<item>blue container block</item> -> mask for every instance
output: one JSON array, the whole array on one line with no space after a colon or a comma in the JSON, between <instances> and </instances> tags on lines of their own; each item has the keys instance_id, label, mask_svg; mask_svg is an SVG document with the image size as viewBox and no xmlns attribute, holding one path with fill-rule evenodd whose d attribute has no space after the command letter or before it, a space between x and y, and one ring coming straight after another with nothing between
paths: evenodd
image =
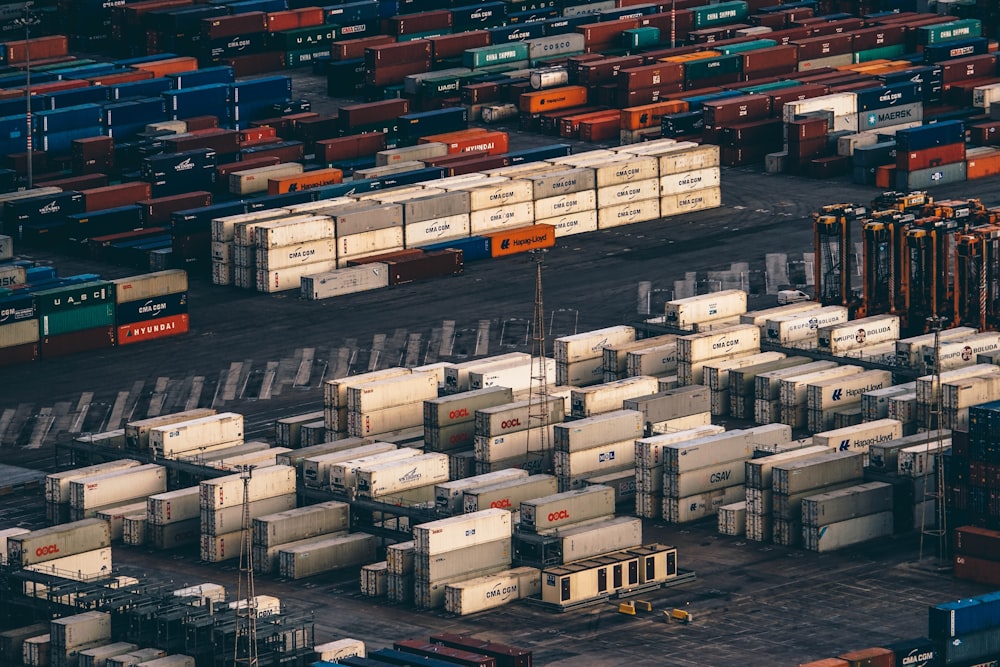
<instances>
[{"instance_id":1,"label":"blue container block","mask_svg":"<svg viewBox=\"0 0 1000 667\"><path fill-rule=\"evenodd\" d=\"M445 250L451 248L463 251L464 262L472 261L491 258L490 238L479 236L470 236L470 237L441 242L419 247L426 252Z\"/></svg>"},{"instance_id":2,"label":"blue container block","mask_svg":"<svg viewBox=\"0 0 1000 667\"><path fill-rule=\"evenodd\" d=\"M176 90L207 86L213 84L232 84L235 80L233 68L229 66L216 66L180 73L168 74L167 78L171 80L171 87ZM227 100L228 98L228 85L227 87Z\"/></svg>"},{"instance_id":3,"label":"blue container block","mask_svg":"<svg viewBox=\"0 0 1000 667\"><path fill-rule=\"evenodd\" d=\"M965 142L965 131L964 124L960 121L952 120L901 130L896 133L896 139L900 150L907 152L916 151L939 146Z\"/></svg>"},{"instance_id":4,"label":"blue container block","mask_svg":"<svg viewBox=\"0 0 1000 667\"><path fill-rule=\"evenodd\" d=\"M111 92L111 99L121 101L142 98L155 97L170 89L171 85L171 81L166 78L155 78L138 81L118 84L110 86Z\"/></svg>"},{"instance_id":5,"label":"blue container block","mask_svg":"<svg viewBox=\"0 0 1000 667\"><path fill-rule=\"evenodd\" d=\"M512 165L530 162L534 162L568 156L573 153L570 145L564 144L556 144L510 152L506 155L510 158L510 164Z\"/></svg>"},{"instance_id":6,"label":"blue container block","mask_svg":"<svg viewBox=\"0 0 1000 667\"><path fill-rule=\"evenodd\" d=\"M38 112L32 116L34 132L43 133L52 133L90 127L99 126L102 118L102 107L97 104L84 104L75 106L52 110Z\"/></svg>"},{"instance_id":7,"label":"blue container block","mask_svg":"<svg viewBox=\"0 0 1000 667\"><path fill-rule=\"evenodd\" d=\"M522 41L530 39L536 39L545 36L545 23L540 21L538 22L531 22L499 27L488 29L490 36L490 41L492 45L500 45L518 41Z\"/></svg>"},{"instance_id":8,"label":"blue container block","mask_svg":"<svg viewBox=\"0 0 1000 667\"><path fill-rule=\"evenodd\" d=\"M109 100L109 89L99 84L86 87L42 94L38 96L43 99L46 108L51 110L60 109L85 104L103 104Z\"/></svg>"},{"instance_id":9,"label":"blue container block","mask_svg":"<svg viewBox=\"0 0 1000 667\"><path fill-rule=\"evenodd\" d=\"M362 0L360 1L324 6L324 19L326 24L345 25L351 25L378 21L380 13L378 0Z\"/></svg>"},{"instance_id":10,"label":"blue container block","mask_svg":"<svg viewBox=\"0 0 1000 667\"><path fill-rule=\"evenodd\" d=\"M166 102L167 112L171 119L180 120L205 115L214 115L220 117L220 121L224 124L228 121L229 115L228 103L230 91L229 84L223 83L217 83L174 90L164 92L162 96Z\"/></svg>"}]
</instances>

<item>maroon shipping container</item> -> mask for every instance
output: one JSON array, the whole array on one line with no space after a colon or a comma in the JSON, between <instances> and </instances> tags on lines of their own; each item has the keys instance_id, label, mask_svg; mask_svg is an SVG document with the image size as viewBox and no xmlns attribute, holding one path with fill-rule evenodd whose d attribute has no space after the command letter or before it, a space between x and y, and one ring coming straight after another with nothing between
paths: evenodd
<instances>
[{"instance_id":1,"label":"maroon shipping container","mask_svg":"<svg viewBox=\"0 0 1000 667\"><path fill-rule=\"evenodd\" d=\"M389 278L389 285L399 285L415 281L450 275L460 275L464 271L463 251L453 249L447 249L442 251L428 252L422 255L388 262Z\"/></svg>"},{"instance_id":2,"label":"maroon shipping container","mask_svg":"<svg viewBox=\"0 0 1000 667\"><path fill-rule=\"evenodd\" d=\"M896 667L896 657L894 652L885 648L867 648L846 653L839 655L838 658L847 662L850 667Z\"/></svg>"},{"instance_id":3,"label":"maroon shipping container","mask_svg":"<svg viewBox=\"0 0 1000 667\"><path fill-rule=\"evenodd\" d=\"M857 51L867 50L905 43L906 27L901 25L881 26L861 29L853 31L854 37L853 48Z\"/></svg>"},{"instance_id":4,"label":"maroon shipping container","mask_svg":"<svg viewBox=\"0 0 1000 667\"><path fill-rule=\"evenodd\" d=\"M409 101L405 99L389 99L381 101L343 106L339 110L338 114L342 127L348 129L369 123L378 123L395 119L410 112Z\"/></svg>"},{"instance_id":5,"label":"maroon shipping container","mask_svg":"<svg viewBox=\"0 0 1000 667\"><path fill-rule=\"evenodd\" d=\"M434 62L439 62L446 59L461 57L464 51L468 49L485 47L490 45L490 33L484 30L479 30L449 35L437 36L426 39L431 45L431 54Z\"/></svg>"},{"instance_id":6,"label":"maroon shipping container","mask_svg":"<svg viewBox=\"0 0 1000 667\"><path fill-rule=\"evenodd\" d=\"M347 266L354 266L372 263L384 263L390 261L395 261L412 258L423 255L424 251L418 248L411 248L402 250L364 257L347 261Z\"/></svg>"},{"instance_id":7,"label":"maroon shipping container","mask_svg":"<svg viewBox=\"0 0 1000 667\"><path fill-rule=\"evenodd\" d=\"M828 91L827 86L816 84L810 84L776 90L773 94L769 95L772 101L772 107L777 115L779 109L783 109L783 105L788 102L797 101L825 95Z\"/></svg>"},{"instance_id":8,"label":"maroon shipping container","mask_svg":"<svg viewBox=\"0 0 1000 667\"><path fill-rule=\"evenodd\" d=\"M93 173L81 175L47 180L36 178L34 184L38 187L59 187L65 191L104 187L108 185L109 179L107 175L102 173Z\"/></svg>"},{"instance_id":9,"label":"maroon shipping container","mask_svg":"<svg viewBox=\"0 0 1000 667\"><path fill-rule=\"evenodd\" d=\"M793 45L784 45L741 53L743 64L742 70L744 75L759 74L763 75L770 74L791 73L795 71L797 66L797 47Z\"/></svg>"},{"instance_id":10,"label":"maroon shipping container","mask_svg":"<svg viewBox=\"0 0 1000 667\"><path fill-rule=\"evenodd\" d=\"M992 54L983 54L949 60L941 63L943 84L955 83L960 81L995 76L997 71L996 55Z\"/></svg>"},{"instance_id":11,"label":"maroon shipping container","mask_svg":"<svg viewBox=\"0 0 1000 667\"><path fill-rule=\"evenodd\" d=\"M247 12L243 13L222 16L201 20L201 34L208 39L217 39L267 31L267 14L263 12Z\"/></svg>"},{"instance_id":12,"label":"maroon shipping container","mask_svg":"<svg viewBox=\"0 0 1000 667\"><path fill-rule=\"evenodd\" d=\"M393 644L394 649L406 653L432 658L441 657L444 661L465 667L496 667L497 662L495 658L461 649L449 647L439 644L430 643L419 640L403 640Z\"/></svg>"},{"instance_id":13,"label":"maroon shipping container","mask_svg":"<svg viewBox=\"0 0 1000 667\"><path fill-rule=\"evenodd\" d=\"M222 64L232 67L237 78L259 74L270 73L285 68L285 61L284 52L278 51L269 51L260 53L238 56L224 59Z\"/></svg>"},{"instance_id":14,"label":"maroon shipping container","mask_svg":"<svg viewBox=\"0 0 1000 667\"><path fill-rule=\"evenodd\" d=\"M961 555L955 555L954 560L954 577L961 579L970 580L980 583L995 586L1000 586L1000 562Z\"/></svg>"},{"instance_id":15,"label":"maroon shipping container","mask_svg":"<svg viewBox=\"0 0 1000 667\"><path fill-rule=\"evenodd\" d=\"M965 161L966 147L964 143L956 143L915 151L898 151L896 158L896 168L905 171L912 171Z\"/></svg>"},{"instance_id":16,"label":"maroon shipping container","mask_svg":"<svg viewBox=\"0 0 1000 667\"><path fill-rule=\"evenodd\" d=\"M496 82L480 83L463 85L460 90L462 102L466 104L481 104L498 101L501 96L501 84Z\"/></svg>"},{"instance_id":17,"label":"maroon shipping container","mask_svg":"<svg viewBox=\"0 0 1000 667\"><path fill-rule=\"evenodd\" d=\"M254 156L246 158L246 160L221 164L216 166L217 184L224 184L228 183L227 177L231 172L246 170L255 168L275 165L281 162L278 157L271 156L259 157Z\"/></svg>"},{"instance_id":18,"label":"maroon shipping container","mask_svg":"<svg viewBox=\"0 0 1000 667\"><path fill-rule=\"evenodd\" d=\"M850 53L852 52L853 34L843 34L827 35L799 40L793 42L798 48L798 57L799 61L809 60Z\"/></svg>"},{"instance_id":19,"label":"maroon shipping container","mask_svg":"<svg viewBox=\"0 0 1000 667\"><path fill-rule=\"evenodd\" d=\"M89 329L58 335L42 337L39 344L39 354L42 359L48 359L71 355L81 352L114 347L115 341L114 335L115 331L113 326L108 326Z\"/></svg>"},{"instance_id":20,"label":"maroon shipping container","mask_svg":"<svg viewBox=\"0 0 1000 667\"><path fill-rule=\"evenodd\" d=\"M181 152L204 148L212 149L221 154L234 153L238 151L240 146L238 131L218 128L213 129L191 132L164 137L164 142L170 152Z\"/></svg>"},{"instance_id":21,"label":"maroon shipping container","mask_svg":"<svg viewBox=\"0 0 1000 667\"><path fill-rule=\"evenodd\" d=\"M761 120L738 123L720 129L720 137L722 144L732 146L766 145L773 150L779 150L783 140L783 121L779 118L771 118Z\"/></svg>"},{"instance_id":22,"label":"maroon shipping container","mask_svg":"<svg viewBox=\"0 0 1000 667\"><path fill-rule=\"evenodd\" d=\"M208 206L212 204L212 194L206 191L194 191L194 192L138 201L142 221L144 226L165 224L169 222L171 213L178 211Z\"/></svg>"},{"instance_id":23,"label":"maroon shipping container","mask_svg":"<svg viewBox=\"0 0 1000 667\"><path fill-rule=\"evenodd\" d=\"M273 145L266 145L261 149L255 151L249 155L254 158L267 157L277 157L280 162L293 162L302 161L304 154L304 143L295 141L291 141Z\"/></svg>"},{"instance_id":24,"label":"maroon shipping container","mask_svg":"<svg viewBox=\"0 0 1000 667\"><path fill-rule=\"evenodd\" d=\"M640 56L628 56L624 57L608 58L582 64L578 71L578 81L580 85L591 86L615 82L617 74L620 70L641 67L644 63L644 58Z\"/></svg>"},{"instance_id":25,"label":"maroon shipping container","mask_svg":"<svg viewBox=\"0 0 1000 667\"><path fill-rule=\"evenodd\" d=\"M828 120L821 118L804 118L791 121L787 123L787 138L789 142L820 139L824 140L829 130Z\"/></svg>"},{"instance_id":26,"label":"maroon shipping container","mask_svg":"<svg viewBox=\"0 0 1000 667\"><path fill-rule=\"evenodd\" d=\"M388 65L382 64L372 68L368 68L366 72L366 83L371 86L378 87L401 84L407 76L431 71L431 62L429 58L425 60L400 61L404 64L396 65Z\"/></svg>"},{"instance_id":27,"label":"maroon shipping container","mask_svg":"<svg viewBox=\"0 0 1000 667\"><path fill-rule=\"evenodd\" d=\"M844 175L850 172L851 166L851 158L847 156L834 155L834 156L816 158L808 162L807 174L810 178L821 179L832 178Z\"/></svg>"},{"instance_id":28,"label":"maroon shipping container","mask_svg":"<svg viewBox=\"0 0 1000 667\"><path fill-rule=\"evenodd\" d=\"M384 133L378 132L373 132L357 135L353 135L337 138L318 140L316 144L315 151L318 159L326 163L343 160L349 160L372 155L386 149L386 138Z\"/></svg>"},{"instance_id":29,"label":"maroon shipping container","mask_svg":"<svg viewBox=\"0 0 1000 667\"><path fill-rule=\"evenodd\" d=\"M104 187L81 190L85 201L85 211L89 212L130 205L134 204L139 201L151 198L151 183L139 181L133 181Z\"/></svg>"},{"instance_id":30,"label":"maroon shipping container","mask_svg":"<svg viewBox=\"0 0 1000 667\"><path fill-rule=\"evenodd\" d=\"M974 526L963 526L955 529L955 552L962 555L987 559L1000 559L1000 531Z\"/></svg>"},{"instance_id":31,"label":"maroon shipping container","mask_svg":"<svg viewBox=\"0 0 1000 667\"><path fill-rule=\"evenodd\" d=\"M684 67L682 63L668 62L619 70L615 76L619 90L626 91L636 90L669 84L684 83Z\"/></svg>"},{"instance_id":32,"label":"maroon shipping container","mask_svg":"<svg viewBox=\"0 0 1000 667\"><path fill-rule=\"evenodd\" d=\"M388 65L396 65L415 61L420 62L429 62L432 56L431 43L426 40L413 40L415 41L375 45L365 49L365 63L368 68L372 68L381 64Z\"/></svg>"},{"instance_id":33,"label":"maroon shipping container","mask_svg":"<svg viewBox=\"0 0 1000 667\"><path fill-rule=\"evenodd\" d=\"M38 359L39 346L38 343L29 343L20 345L0 348L0 366L5 366L34 361Z\"/></svg>"},{"instance_id":34,"label":"maroon shipping container","mask_svg":"<svg viewBox=\"0 0 1000 667\"><path fill-rule=\"evenodd\" d=\"M584 35L587 50L592 51L597 49L593 48L599 44L614 43L617 47L620 43L623 31L640 27L638 19L620 19L612 21L582 25L576 28L576 32Z\"/></svg>"},{"instance_id":35,"label":"maroon shipping container","mask_svg":"<svg viewBox=\"0 0 1000 667\"><path fill-rule=\"evenodd\" d=\"M389 32L400 36L432 31L450 29L452 25L452 16L449 10L434 10L424 12L394 16L388 19Z\"/></svg>"},{"instance_id":36,"label":"maroon shipping container","mask_svg":"<svg viewBox=\"0 0 1000 667\"><path fill-rule=\"evenodd\" d=\"M510 158L505 155L483 155L477 157L467 158L450 162L446 165L442 167L445 171L445 176L457 176L490 169L495 169L510 166Z\"/></svg>"},{"instance_id":37,"label":"maroon shipping container","mask_svg":"<svg viewBox=\"0 0 1000 667\"><path fill-rule=\"evenodd\" d=\"M336 42L331 45L331 59L336 60L346 60L364 57L366 48L374 46L395 43L394 38L388 35L376 35L374 36Z\"/></svg>"},{"instance_id":38,"label":"maroon shipping container","mask_svg":"<svg viewBox=\"0 0 1000 667\"><path fill-rule=\"evenodd\" d=\"M532 652L527 650L470 636L446 633L430 635L430 641L442 645L474 652L493 657L497 660L497 667L532 667Z\"/></svg>"}]
</instances>

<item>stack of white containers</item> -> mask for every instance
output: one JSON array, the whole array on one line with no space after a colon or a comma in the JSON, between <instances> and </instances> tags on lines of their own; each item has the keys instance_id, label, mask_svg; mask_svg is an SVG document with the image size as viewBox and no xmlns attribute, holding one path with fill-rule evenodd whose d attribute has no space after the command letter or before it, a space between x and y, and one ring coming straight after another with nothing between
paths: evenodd
<instances>
[{"instance_id":1,"label":"stack of white containers","mask_svg":"<svg viewBox=\"0 0 1000 667\"><path fill-rule=\"evenodd\" d=\"M108 642L111 638L111 615L105 612L92 611L53 620L50 625L50 663L52 667L76 667L79 662L79 651L90 649Z\"/></svg>"},{"instance_id":2,"label":"stack of white containers","mask_svg":"<svg viewBox=\"0 0 1000 667\"><path fill-rule=\"evenodd\" d=\"M200 487L193 486L150 496L147 500L147 541L157 549L170 549L199 543L201 528L201 512Z\"/></svg>"},{"instance_id":3,"label":"stack of white containers","mask_svg":"<svg viewBox=\"0 0 1000 667\"><path fill-rule=\"evenodd\" d=\"M154 427L149 430L149 447L153 455L159 458L176 458L228 448L242 444L244 435L244 418L240 414L227 412Z\"/></svg>"},{"instance_id":4,"label":"stack of white containers","mask_svg":"<svg viewBox=\"0 0 1000 667\"><path fill-rule=\"evenodd\" d=\"M594 169L585 168L569 168L562 166L554 166L550 169L542 170L516 177L530 183L533 191L535 223L552 224L555 228L556 238L580 233L596 231L598 227L596 181Z\"/></svg>"},{"instance_id":5,"label":"stack of white containers","mask_svg":"<svg viewBox=\"0 0 1000 667\"><path fill-rule=\"evenodd\" d=\"M208 562L219 562L240 557L244 493L244 481L242 473L200 482L201 529L201 559ZM296 501L295 468L288 466L271 466L252 470L246 488L251 518L294 508ZM251 544L248 538L247 547Z\"/></svg>"},{"instance_id":6,"label":"stack of white containers","mask_svg":"<svg viewBox=\"0 0 1000 667\"><path fill-rule=\"evenodd\" d=\"M434 373L411 373L347 387L347 410L348 434L357 437L370 437L383 434L390 434L413 427L423 427L423 401L438 397L438 380Z\"/></svg>"},{"instance_id":7,"label":"stack of white containers","mask_svg":"<svg viewBox=\"0 0 1000 667\"><path fill-rule=\"evenodd\" d=\"M664 218L696 211L719 207L721 203L720 170L720 151L717 145L698 145L691 142L673 142L664 140L623 146L615 150L621 154L654 157L658 160L659 216Z\"/></svg>"},{"instance_id":8,"label":"stack of white containers","mask_svg":"<svg viewBox=\"0 0 1000 667\"><path fill-rule=\"evenodd\" d=\"M167 473L165 467L153 464L147 464L70 481L70 510L72 520L78 520L95 516L99 510L147 500L149 495L165 492L167 484Z\"/></svg>"},{"instance_id":9,"label":"stack of white containers","mask_svg":"<svg viewBox=\"0 0 1000 667\"><path fill-rule=\"evenodd\" d=\"M571 390L571 416L578 419L596 416L604 413L621 410L624 401L657 393L659 384L657 378L649 376L638 376Z\"/></svg>"},{"instance_id":10,"label":"stack of white containers","mask_svg":"<svg viewBox=\"0 0 1000 667\"><path fill-rule=\"evenodd\" d=\"M400 603L408 603L414 600L414 576L415 542L409 541L388 546L386 550L387 575L386 580L387 596L390 601Z\"/></svg>"},{"instance_id":11,"label":"stack of white containers","mask_svg":"<svg viewBox=\"0 0 1000 667\"><path fill-rule=\"evenodd\" d=\"M255 228L255 286L257 291L268 293L300 288L301 277L337 268L337 246L335 241L333 220L327 216L315 215L296 215L263 223Z\"/></svg>"},{"instance_id":12,"label":"stack of white containers","mask_svg":"<svg viewBox=\"0 0 1000 667\"><path fill-rule=\"evenodd\" d=\"M414 526L414 601L418 608L430 609L444 606L446 584L475 578L509 569L511 562L512 517L509 511L501 509L487 509L472 513Z\"/></svg>"},{"instance_id":13,"label":"stack of white containers","mask_svg":"<svg viewBox=\"0 0 1000 667\"><path fill-rule=\"evenodd\" d=\"M272 574L278 570L278 553L280 548L290 545L300 546L304 544L315 543L330 537L339 537L347 534L350 527L350 507L346 502L330 501L323 503L255 517L252 521L252 545L254 570L259 573Z\"/></svg>"},{"instance_id":14,"label":"stack of white containers","mask_svg":"<svg viewBox=\"0 0 1000 667\"><path fill-rule=\"evenodd\" d=\"M410 374L410 369L398 367L394 367L353 376L324 381L324 419L328 433L327 440L331 441L346 438L348 431L348 402L347 393L348 387L378 380Z\"/></svg>"},{"instance_id":15,"label":"stack of white containers","mask_svg":"<svg viewBox=\"0 0 1000 667\"><path fill-rule=\"evenodd\" d=\"M711 331L684 336L677 338L678 380L679 385L703 384L705 364L722 359L731 359L743 355L758 354L760 350L760 329L753 325L736 324L731 326L724 326Z\"/></svg>"},{"instance_id":16,"label":"stack of white containers","mask_svg":"<svg viewBox=\"0 0 1000 667\"><path fill-rule=\"evenodd\" d=\"M635 440L635 484L636 488L635 509L636 516L652 519L661 518L663 505L664 449L667 445L693 440L724 432L724 426L707 425L685 430Z\"/></svg>"},{"instance_id":17,"label":"stack of white containers","mask_svg":"<svg viewBox=\"0 0 1000 667\"><path fill-rule=\"evenodd\" d=\"M327 536L323 539L302 544L288 544L278 547L279 574L290 579L299 579L321 573L370 563L375 558L376 539L372 534L356 533L352 534Z\"/></svg>"},{"instance_id":18,"label":"stack of white containers","mask_svg":"<svg viewBox=\"0 0 1000 667\"><path fill-rule=\"evenodd\" d=\"M474 445L476 433L476 410L509 404L513 399L513 391L505 386L492 386L447 396L425 400L423 407L423 426L425 447L426 451L447 452L469 448Z\"/></svg>"},{"instance_id":19,"label":"stack of white containers","mask_svg":"<svg viewBox=\"0 0 1000 667\"><path fill-rule=\"evenodd\" d=\"M804 548L812 551L823 552L831 551L879 537L893 535L893 485L881 482L868 482L838 490L809 496L803 499L801 505L802 539Z\"/></svg>"},{"instance_id":20,"label":"stack of white containers","mask_svg":"<svg viewBox=\"0 0 1000 667\"><path fill-rule=\"evenodd\" d=\"M634 469L635 455L635 441L644 435L644 424L642 414L631 410L618 410L593 417L556 425L554 431L554 469L559 482L560 491L567 491L585 486L584 479L617 471Z\"/></svg>"},{"instance_id":21,"label":"stack of white containers","mask_svg":"<svg viewBox=\"0 0 1000 667\"><path fill-rule=\"evenodd\" d=\"M636 332L633 327L621 325L557 338L554 342L554 355L556 362L556 384L580 387L601 383L603 379L603 348L608 345L613 345L635 341Z\"/></svg>"},{"instance_id":22,"label":"stack of white containers","mask_svg":"<svg viewBox=\"0 0 1000 667\"><path fill-rule=\"evenodd\" d=\"M476 472L481 473L512 467L524 468L532 472L543 472L551 469L554 426L564 421L566 400L559 396L549 396L545 404L537 403L532 405L529 399L475 411L475 437L474 448Z\"/></svg>"},{"instance_id":23,"label":"stack of white containers","mask_svg":"<svg viewBox=\"0 0 1000 667\"><path fill-rule=\"evenodd\" d=\"M773 531L772 522L773 508L772 483L774 466L832 452L831 448L813 445L745 461L746 494L745 498L746 508L746 521L745 532L748 539L759 542L771 542Z\"/></svg>"},{"instance_id":24,"label":"stack of white containers","mask_svg":"<svg viewBox=\"0 0 1000 667\"><path fill-rule=\"evenodd\" d=\"M667 445L664 450L663 518L670 523L683 523L715 515L719 507L743 500L745 496L745 461L751 459L757 448L772 448L791 441L791 429L782 425L768 425L751 429L730 431L697 439Z\"/></svg>"},{"instance_id":25,"label":"stack of white containers","mask_svg":"<svg viewBox=\"0 0 1000 667\"><path fill-rule=\"evenodd\" d=\"M664 315L666 324L683 330L696 332L711 330L722 324L735 324L740 322L740 317L747 311L747 293L741 290L724 290L717 292L669 301L665 304Z\"/></svg>"},{"instance_id":26,"label":"stack of white containers","mask_svg":"<svg viewBox=\"0 0 1000 667\"><path fill-rule=\"evenodd\" d=\"M807 497L856 485L863 479L863 454L859 452L844 451L830 453L795 461L779 463L772 467L772 538L775 543L785 546L797 546L801 544L802 534L802 500Z\"/></svg>"},{"instance_id":27,"label":"stack of white containers","mask_svg":"<svg viewBox=\"0 0 1000 667\"><path fill-rule=\"evenodd\" d=\"M517 181L502 177L494 176L463 183L439 186L446 191L468 192L469 196L470 212L470 232L474 235L498 231L510 228L534 224L535 215L532 183L525 181Z\"/></svg>"},{"instance_id":28,"label":"stack of white containers","mask_svg":"<svg viewBox=\"0 0 1000 667\"><path fill-rule=\"evenodd\" d=\"M780 379L779 384L781 423L789 425L793 428L802 429L806 428L808 424L808 392L807 387L811 384L833 379L840 379L862 373L864 370L861 366L845 365L803 374L787 376Z\"/></svg>"},{"instance_id":29,"label":"stack of white containers","mask_svg":"<svg viewBox=\"0 0 1000 667\"><path fill-rule=\"evenodd\" d=\"M70 482L75 479L79 479L91 476L95 476L126 469L138 467L141 462L131 459L120 459L112 461L47 475L45 479L45 488L46 512L48 521L53 524L65 522L70 519Z\"/></svg>"}]
</instances>

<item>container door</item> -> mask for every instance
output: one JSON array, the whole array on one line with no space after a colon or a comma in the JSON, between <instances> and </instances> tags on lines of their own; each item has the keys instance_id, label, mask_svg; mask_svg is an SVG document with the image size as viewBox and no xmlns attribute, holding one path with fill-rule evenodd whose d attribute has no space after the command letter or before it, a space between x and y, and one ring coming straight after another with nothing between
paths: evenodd
<instances>
[{"instance_id":1,"label":"container door","mask_svg":"<svg viewBox=\"0 0 1000 667\"><path fill-rule=\"evenodd\" d=\"M607 568L603 567L598 569L597 574L598 592L602 593L607 590Z\"/></svg>"},{"instance_id":2,"label":"container door","mask_svg":"<svg viewBox=\"0 0 1000 667\"><path fill-rule=\"evenodd\" d=\"M613 571L613 585L615 589L623 588L623 568L621 564L619 564L614 566Z\"/></svg>"},{"instance_id":3,"label":"container door","mask_svg":"<svg viewBox=\"0 0 1000 667\"><path fill-rule=\"evenodd\" d=\"M665 576L669 577L677 575L676 556L676 551L670 551L665 555L667 556L666 571Z\"/></svg>"},{"instance_id":4,"label":"container door","mask_svg":"<svg viewBox=\"0 0 1000 667\"><path fill-rule=\"evenodd\" d=\"M636 585L638 582L638 566L639 568L638 559L629 561L628 575L629 579L629 585Z\"/></svg>"},{"instance_id":5,"label":"container door","mask_svg":"<svg viewBox=\"0 0 1000 667\"><path fill-rule=\"evenodd\" d=\"M647 556L645 559L645 568L644 581L647 582L652 581L656 579L656 564L654 556Z\"/></svg>"},{"instance_id":6,"label":"container door","mask_svg":"<svg viewBox=\"0 0 1000 667\"><path fill-rule=\"evenodd\" d=\"M565 576L561 578L561 601L569 601L571 597L570 588L570 576Z\"/></svg>"}]
</instances>

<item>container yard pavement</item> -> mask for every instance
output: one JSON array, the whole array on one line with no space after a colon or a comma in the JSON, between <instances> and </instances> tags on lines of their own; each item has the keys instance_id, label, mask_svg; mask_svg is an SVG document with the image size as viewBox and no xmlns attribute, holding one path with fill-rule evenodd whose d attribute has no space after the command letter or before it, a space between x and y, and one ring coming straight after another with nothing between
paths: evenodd
<instances>
[{"instance_id":1,"label":"container yard pavement","mask_svg":"<svg viewBox=\"0 0 1000 667\"><path fill-rule=\"evenodd\" d=\"M359 595L358 568L311 577L293 584L274 577L256 576L256 594L279 596L286 611L314 614L316 644L349 636L363 640L371 649L391 646L394 641L442 632L473 634L531 649L538 667L634 665L638 667L791 667L805 661L927 633L927 605L986 592L987 588L935 573L931 557L917 563L918 538L888 539L876 544L823 555L717 535L714 519L683 527L669 527L646 521L643 541L677 545L680 568L697 570L697 581L638 596L653 603L653 612L632 617L619 614L615 601L558 615L520 602L464 618L438 611L418 611L408 606L374 602ZM166 554L115 545L112 559L121 572L151 582L172 582L177 588L207 582L222 584L234 596L239 572L235 564L210 565L197 562L197 549ZM12 495L0 500L0 521L42 525L44 511L40 496L29 501ZM666 622L662 613L676 606L691 613L694 620L689 626ZM925 555L934 553L937 544L931 538L925 545Z\"/></svg>"}]
</instances>

